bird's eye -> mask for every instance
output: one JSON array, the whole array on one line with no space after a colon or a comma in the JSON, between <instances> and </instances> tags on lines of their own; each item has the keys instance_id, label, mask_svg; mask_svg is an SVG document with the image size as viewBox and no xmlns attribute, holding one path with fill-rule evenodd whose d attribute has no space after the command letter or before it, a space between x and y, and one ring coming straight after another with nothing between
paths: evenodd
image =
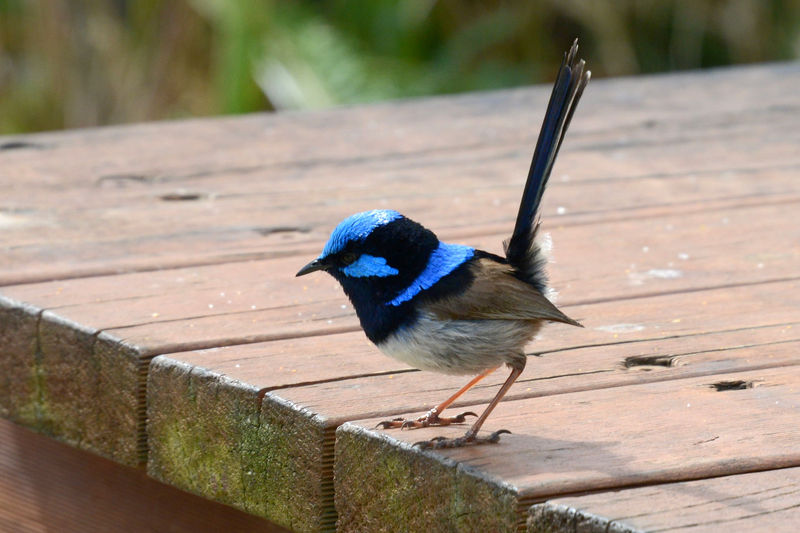
<instances>
[{"instance_id":1,"label":"bird's eye","mask_svg":"<svg viewBox=\"0 0 800 533\"><path fill-rule=\"evenodd\" d=\"M344 266L347 266L355 262L358 258L358 254L351 252L349 252L342 255L340 260Z\"/></svg>"}]
</instances>

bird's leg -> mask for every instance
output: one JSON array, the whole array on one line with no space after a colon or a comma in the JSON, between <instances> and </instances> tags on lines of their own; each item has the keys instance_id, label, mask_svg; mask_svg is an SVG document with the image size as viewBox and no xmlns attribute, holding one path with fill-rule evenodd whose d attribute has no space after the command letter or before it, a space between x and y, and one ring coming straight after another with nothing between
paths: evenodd
<instances>
[{"instance_id":1,"label":"bird's leg","mask_svg":"<svg viewBox=\"0 0 800 533\"><path fill-rule=\"evenodd\" d=\"M501 434L511 432L507 430L498 430L485 437L477 437L478 433L483 424L493 410L502 399L513 384L522 372L524 368L524 363L520 368L513 367L511 373L496 395L478 418L464 436L455 438L436 437L430 440L415 443L415 446L425 449L453 448L471 445L475 445L491 443L497 443Z\"/></svg>"},{"instance_id":2,"label":"bird's leg","mask_svg":"<svg viewBox=\"0 0 800 533\"><path fill-rule=\"evenodd\" d=\"M408 420L400 418L379 422L376 427L380 427L384 429L399 428L419 428L431 426L443 426L455 423L465 423L465 416L479 416L471 411L467 411L453 417L441 417L440 414L457 399L481 380L493 372L498 367L493 367L483 372L474 378L458 391L446 400L430 410L424 415L414 420Z\"/></svg>"}]
</instances>

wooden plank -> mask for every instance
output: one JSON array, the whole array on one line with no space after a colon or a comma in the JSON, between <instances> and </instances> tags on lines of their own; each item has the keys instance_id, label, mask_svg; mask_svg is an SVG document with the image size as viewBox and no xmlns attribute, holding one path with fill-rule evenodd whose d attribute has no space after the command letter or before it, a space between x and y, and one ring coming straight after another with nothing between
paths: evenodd
<instances>
[{"instance_id":1,"label":"wooden plank","mask_svg":"<svg viewBox=\"0 0 800 533\"><path fill-rule=\"evenodd\" d=\"M124 530L131 531L209 532L223 530L277 533L286 530L266 521L212 501L202 499L155 481L141 472L72 448L0 419L0 531L27 533L61 531L103 532Z\"/></svg>"},{"instance_id":2,"label":"wooden plank","mask_svg":"<svg viewBox=\"0 0 800 533\"><path fill-rule=\"evenodd\" d=\"M339 531L450 528L454 529L508 531L524 528L529 504L562 494L695 479L800 465L800 455L793 446L798 436L798 409L800 405L800 370L797 366L727 375L723 379L741 381L752 388L719 392L711 385L720 379L705 377L574 393L551 397L500 403L492 418L494 426L512 430L499 445L431 452L412 447L413 442L439 435L455 436L464 431L457 427L386 433L372 430L378 418L341 425L336 439L335 489Z\"/></svg>"},{"instance_id":3,"label":"wooden plank","mask_svg":"<svg viewBox=\"0 0 800 533\"><path fill-rule=\"evenodd\" d=\"M78 236L63 234L59 226L42 231L41 225L29 225L34 241L20 235L8 245L7 268L1 273L0 284L28 283L37 281L98 275L113 272L171 268L189 264L208 264L290 255L316 255L332 227L347 214L387 204L386 198L397 198L389 205L429 225L449 240L509 231L521 188L522 165L506 172L494 161L487 162L478 182L470 183L462 177L475 168L462 168L455 161L446 175L436 174L441 193L418 197L420 179L407 184L397 193L391 185L374 183L369 198L350 198L316 204L306 197L280 206L273 195L262 200L239 199L235 202L200 201L178 207L143 205L123 207L148 220L152 228L120 221L102 222L109 238L84 243L80 240L91 236L99 221L89 218ZM701 200L707 208L737 207L743 205L783 203L798 196L796 180L792 179L800 163L777 168L718 171L708 174L690 172L672 176L659 176L617 181L569 182L554 186L546 199L545 215L551 224L591 223L602 218L641 218L678 211L697 212ZM498 172L517 178L513 184L501 186L492 185ZM176 227L175 220L197 221L194 227ZM48 215L31 213L29 218L44 223ZM361 181L373 178L369 173L357 169ZM31 260L31 256L49 255L48 260ZM448 186L461 192L456 196L446 192ZM756 154L753 158L761 160L769 156ZM583 170L573 167L568 169L574 174ZM117 211L110 205L99 209ZM97 217L120 217L98 213ZM73 216L65 213L60 216L67 220ZM598 203L598 194L608 198ZM219 223L213 227L207 226L215 220ZM66 230L75 231L71 222Z\"/></svg>"},{"instance_id":4,"label":"wooden plank","mask_svg":"<svg viewBox=\"0 0 800 533\"><path fill-rule=\"evenodd\" d=\"M307 252L340 217L391 197L408 214L432 212L424 205L416 211L403 201L435 178L442 191L481 189L491 182L504 187L497 196L504 221L511 216L536 131L529 125L537 123L549 88L540 88L305 114L262 115L244 118L168 123L25 137L40 149L0 150L0 180L7 194L0 208L7 265L0 276L0 283L13 283ZM782 106L793 105L791 88L796 84L796 68L773 65L713 74L675 76L682 81L682 105L675 100L673 79L614 80L594 84L579 125L576 121L571 144L566 145L558 168L574 182L654 176L662 177L716 175L738 172L778 170L797 167L797 132ZM570 185L554 182L551 200L563 208L570 199ZM448 198L460 221L476 221L472 210ZM711 84L731 96L719 99ZM440 208L443 198L430 198Z\"/></svg>"},{"instance_id":5,"label":"wooden plank","mask_svg":"<svg viewBox=\"0 0 800 533\"><path fill-rule=\"evenodd\" d=\"M800 468L783 469L652 486L555 499L530 507L526 530L530 533L634 533L644 531L670 531L715 532L731 527L738 531L795 532L800 521L800 507L797 502L800 491Z\"/></svg>"},{"instance_id":6,"label":"wooden plank","mask_svg":"<svg viewBox=\"0 0 800 533\"><path fill-rule=\"evenodd\" d=\"M653 340L608 346L594 346L552 353L530 361L530 366L506 398L513 400L701 376L716 376L751 369L791 366L799 363L796 356L799 339L789 333L788 325L740 330L706 335L701 337L681 336L657 341ZM357 417L395 416L412 411L423 413L443 400L465 383L465 377L443 376L429 373L410 372L328 381L296 388L287 388L268 393L267 401L277 397L295 404L298 411L306 409L333 421L351 420ZM465 395L454 407L480 406L488 403L507 376L505 371L498 371Z\"/></svg>"},{"instance_id":7,"label":"wooden plank","mask_svg":"<svg viewBox=\"0 0 800 533\"><path fill-rule=\"evenodd\" d=\"M721 283L731 284L771 280L793 276L796 259L800 253L800 231L786 215L800 200L778 204L726 207L716 210L708 198L698 197L691 213L668 205L651 217L632 216L629 210L618 218L612 215L570 224L559 218L546 221L542 229L552 235L556 264L550 267L553 287L565 291L566 302L571 304L614 295L630 297L651 293L655 290L674 291L708 287ZM9 297L43 308L68 311L77 320L93 319L97 308L111 327L125 327L192 316L247 312L271 306L281 306L341 298L341 292L333 281L325 276L293 281L297 267L320 252L317 248L306 256L111 276L4 287L1 291ZM509 231L480 233L490 228L474 228L476 235L461 241L498 253ZM574 279L584 279L591 275L591 281L579 286L579 295L565 290ZM174 301L179 294L189 301L182 315ZM671 194L651 182L648 186L650 195ZM725 252L735 246L741 253L732 255ZM761 236L757 238L742 238L750 234Z\"/></svg>"},{"instance_id":8,"label":"wooden plank","mask_svg":"<svg viewBox=\"0 0 800 533\"><path fill-rule=\"evenodd\" d=\"M144 374L148 358L159 352L357 329L351 312L341 309L339 291L330 280L313 280L314 297L306 302L295 297L293 285L278 282L291 276L297 265L290 259L209 268L199 274L191 269L126 276L106 276L64 286L64 282L7 287L3 308L9 310L7 324L24 320L28 326L12 330L22 337L6 344L8 372L0 394L7 416L132 464L142 460L143 447L141 437L135 446L130 443L130 432L142 432ZM576 189L580 180L563 182L572 197L587 200L564 202L568 213L552 222L566 227L564 232L555 231L560 257L582 257L582 261L563 263L553 280L566 289L566 304L625 295L629 297L656 292L704 287L713 282L732 283L771 280L789 275L797 251L796 226L774 228L785 220L775 217L774 201L786 201L796 182L788 169L772 168L747 175L709 174L696 185L694 175L630 179L639 187L611 185L601 191ZM65 133L62 157L87 156L68 164L55 158L38 163L48 179L40 185L49 193L71 180L79 185L72 194L85 196L96 184L87 185L80 177L88 174L87 161L106 173L107 168L94 162L84 151L110 143L103 153L119 162L154 164L148 157L126 157L123 136L130 145L138 134L153 133L144 126L131 129L86 133L92 142ZM454 163L464 158L464 152L451 152L431 156L448 171L447 180L475 186L499 167L501 176L515 176L502 182L508 194L499 198L504 212L512 213L520 178L492 156L472 175ZM359 186L371 203L382 195L417 198L418 179L396 180L397 172L415 165L426 173L432 163L422 151L422 166L407 153L384 168L379 157L370 161L385 178L377 188ZM491 224L464 230L466 217L474 220L477 206L487 209L486 196L494 191L488 188L474 193L445 235L475 232L478 245L496 250L503 235L489 235L497 227ZM123 188L119 194L88 196L102 208L111 197L110 208L118 209L137 198L146 204L133 204L138 219L149 220L152 214L157 227L166 227L164 216L176 216L174 211L151 206L152 195ZM653 141L664 134L643 126L638 131L644 142L616 147L614 175L624 177L631 160L650 163L655 149L664 157L665 149ZM285 174L278 164L268 186L279 183L295 195L269 200L290 207L298 202L297 173ZM89 439L84 414L94 420L101 405L109 425L125 435L122 443L101 432ZM677 242L688 242L698 228L721 250L677 248ZM20 173L34 168L42 154L6 153ZM187 135L183 149L172 140L164 145L182 158L199 150L196 139ZM587 158L584 184L605 183L596 160ZM216 127L232 128L230 121L197 127L203 142L211 142ZM134 261L153 262L146 249L121 248L119 258L134 254ZM699 130L714 138L731 127L707 120ZM417 204L416 210L450 215L454 209L433 209L441 196ZM84 225L74 219L69 226L85 232L90 225L115 234L116 229L87 218ZM54 233L47 236L48 269L53 266L50 256L69 258L53 242ZM96 397L102 390L113 395L89 406L76 404L68 398ZM792 158L781 150L788 138L783 138L784 144L766 143L767 149L780 151L771 164ZM740 248L739 262L719 259L731 245ZM770 238L747 240L740 246L740 235L748 231L762 233ZM80 275L87 263L74 264L70 261L70 275ZM305 187L330 177L302 176ZM316 254L324 235L308 236ZM114 263L105 249L100 249L104 269ZM270 292L268 297L251 298L254 286ZM617 220L602 231L590 225L604 220ZM465 100L470 106L486 106L486 101L477 97ZM736 130L742 136L762 131L750 126ZM730 207L754 201L741 195L754 196L757 203L746 209ZM260 128L258 119L246 119L244 128ZM66 197L60 197L59 205L83 205ZM164 194L174 182L156 180ZM596 265L594 279L587 276L585 264ZM674 138L673 146L683 150L686 139ZM617 212L593 208L598 203L611 205ZM175 135L184 125L176 124L165 128ZM362 111L391 113L392 106ZM620 234L640 236L624 242L615 237ZM316 320L298 320L300 315L316 314ZM661 197L675 198L674 203L658 204ZM189 220L204 219L204 207ZM275 278L278 291L262 281ZM675 217L703 209L703 215ZM206 239L199 225L189 229ZM764 114L750 113L756 117L765 128ZM358 119L347 126L360 132ZM313 298L330 299L321 306ZM193 179L207 179L194 170ZM488 100L501 100L497 95L487 95ZM593 241L597 246L587 248L584 243ZM30 263L25 261L25 272L31 272ZM211 241L210 247L220 249L219 243ZM141 239L143 226L135 226ZM715 155L706 145L705 155ZM685 261L683 257L708 259ZM713 213L714 201L721 210ZM307 209L320 210L313 203ZM473 148L476 138L466 144ZM777 258L774 250L784 250Z\"/></svg>"},{"instance_id":9,"label":"wooden plank","mask_svg":"<svg viewBox=\"0 0 800 533\"><path fill-rule=\"evenodd\" d=\"M102 274L110 271L109 265L115 265L114 271L147 269L288 255L305 255L316 253L333 225L349 213L386 204L385 198L396 198L391 205L437 229L443 236L453 239L490 232L507 231L520 193L521 167L504 171L495 161L481 172L481 182L469 183L464 178L465 172L454 162L447 176L436 175L443 191L455 189L462 191L458 196L431 195L425 198L413 195L422 179L407 183L402 191L394 192L395 187L374 183L370 198L354 198L316 205L308 199L294 201L281 208L271 196L261 202L239 199L236 203L200 202L191 210L186 207L141 205L125 207L154 226L150 229L124 221L114 222L119 214L97 214L113 220L101 223L110 236L97 242L80 244L80 240L96 232L97 219L86 220L79 236L63 234L58 224L44 232L40 224L30 226L31 234L40 239L47 235L47 241L26 241L21 235L8 244L7 265L0 280L4 284ZM669 206L696 211L698 201L730 207L754 202L773 203L798 194L796 182L791 179L797 168L797 164L783 168L738 171L734 168L699 177L693 173L676 177L654 177L630 180L622 186L617 182L600 181L581 184L570 181L548 193L546 211L551 223L567 224L592 222L603 216L631 218L663 214ZM498 180L491 175L500 173L516 177L516 182L499 188L486 186ZM201 222L199 226L177 228L174 219ZM28 217L45 223L49 215L32 213ZM224 214L225 219L212 228L207 225ZM72 221L65 227L71 232L79 221ZM367 172L357 171L365 181L372 177ZM597 206L597 194L608 198ZM49 254L47 261L30 259ZM587 187L583 194L573 187ZM754 155L757 160L765 159L767 155ZM583 170L567 167L573 174ZM117 211L112 206L100 210ZM65 219L74 218L69 214L62 214ZM167 229L172 233L158 235Z\"/></svg>"},{"instance_id":10,"label":"wooden plank","mask_svg":"<svg viewBox=\"0 0 800 533\"><path fill-rule=\"evenodd\" d=\"M361 334L350 333L158 356L151 364L148 387L149 472L156 478L282 522L280 517L291 516L293 529L304 519L302 530L314 530L334 521L332 480L333 432L343 421L378 416L389 418L408 412L422 413L464 384L464 378L423 372L392 372L399 367L367 345ZM686 294L586 305L594 315L621 323L638 310L653 309L653 322L648 322L642 313L638 327L621 327L614 333L605 330L583 333L587 336L579 341L568 328L549 328L534 346L544 349L544 357L531 359L529 368L509 395L510 400L602 388L797 364L799 316L793 295L782 308L778 295L792 293L794 285L778 284L768 291L765 286L704 291L697 315L675 322L671 315L664 324L664 310L687 302ZM505 377L499 373L468 393L456 407L487 403ZM755 310L769 305L776 313L762 318L768 321L794 317L794 324L756 326L752 316L744 317L732 302L747 302ZM345 378L346 373L356 369L364 360L364 375ZM308 496L301 500L291 497L297 490ZM315 502L316 515L308 512L309 501ZM251 479L246 472L259 473ZM221 483L221 478L238 482Z\"/></svg>"}]
</instances>

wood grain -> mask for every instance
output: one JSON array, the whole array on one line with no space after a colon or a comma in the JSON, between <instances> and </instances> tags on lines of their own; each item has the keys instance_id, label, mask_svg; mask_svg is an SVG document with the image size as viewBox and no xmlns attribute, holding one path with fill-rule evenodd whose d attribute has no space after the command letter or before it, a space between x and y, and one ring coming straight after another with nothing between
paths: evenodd
<instances>
[{"instance_id":1,"label":"wood grain","mask_svg":"<svg viewBox=\"0 0 800 533\"><path fill-rule=\"evenodd\" d=\"M760 472L614 491L555 499L530 507L526 530L530 533L578 532L591 533L633 533L643 531L681 530L712 533L730 527L740 531L794 532L800 522L800 506L797 501L800 490L800 468L787 468Z\"/></svg>"},{"instance_id":2,"label":"wood grain","mask_svg":"<svg viewBox=\"0 0 800 533\"><path fill-rule=\"evenodd\" d=\"M797 424L800 405L800 368L794 367L725 375L725 379L752 383L752 388L718 393L711 385L719 379L704 377L582 392L503 403L493 412L492 425L512 430L499 445L430 452L411 447L412 443L438 435L457 436L465 429L453 427L386 433L371 429L378 419L347 423L337 430L335 478L340 531L391 530L399 526L419 530L436 528L514 530L524 526L528 506L538 500L569 493L702 478L800 465L800 454L795 445L800 431ZM376 498L374 487L380 487L381 498Z\"/></svg>"}]
</instances>

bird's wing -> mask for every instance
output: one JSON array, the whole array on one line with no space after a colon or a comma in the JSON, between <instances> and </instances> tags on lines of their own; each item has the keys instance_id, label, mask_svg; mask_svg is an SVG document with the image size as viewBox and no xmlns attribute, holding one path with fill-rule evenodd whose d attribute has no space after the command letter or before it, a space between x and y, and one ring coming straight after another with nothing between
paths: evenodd
<instances>
[{"instance_id":1,"label":"bird's wing","mask_svg":"<svg viewBox=\"0 0 800 533\"><path fill-rule=\"evenodd\" d=\"M532 286L514 276L512 267L488 258L479 258L470 265L475 279L465 291L426 303L426 308L441 319L460 320L480 319L497 320L529 320L540 319L565 323L582 327L578 322L566 316L543 295Z\"/></svg>"}]
</instances>

